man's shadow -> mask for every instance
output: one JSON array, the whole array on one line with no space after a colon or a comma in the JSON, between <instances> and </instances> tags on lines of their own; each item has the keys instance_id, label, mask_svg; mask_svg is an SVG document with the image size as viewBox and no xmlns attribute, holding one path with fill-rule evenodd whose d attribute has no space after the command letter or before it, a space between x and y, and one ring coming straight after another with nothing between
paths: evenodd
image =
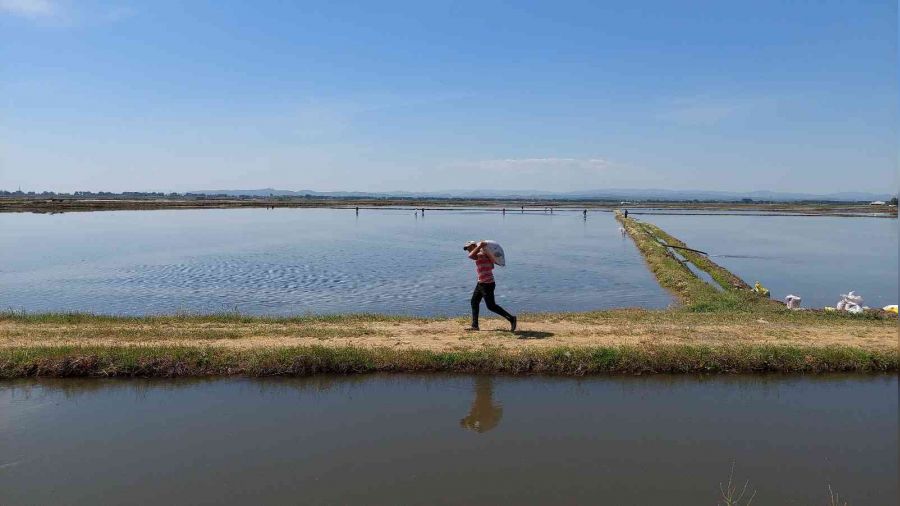
<instances>
[{"instance_id":1,"label":"man's shadow","mask_svg":"<svg viewBox=\"0 0 900 506\"><path fill-rule=\"evenodd\" d=\"M518 339L543 339L554 336L554 333L550 332L536 331L515 331L514 333Z\"/></svg>"}]
</instances>

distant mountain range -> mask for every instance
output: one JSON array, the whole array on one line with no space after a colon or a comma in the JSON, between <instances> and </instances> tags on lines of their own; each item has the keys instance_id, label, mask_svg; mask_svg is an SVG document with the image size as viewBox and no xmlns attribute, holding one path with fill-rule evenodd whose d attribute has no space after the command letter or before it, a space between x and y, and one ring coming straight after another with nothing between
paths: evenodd
<instances>
[{"instance_id":1,"label":"distant mountain range","mask_svg":"<svg viewBox=\"0 0 900 506\"><path fill-rule=\"evenodd\" d=\"M204 190L187 192L193 194L260 197L271 196L292 196L386 198L527 198L570 200L586 199L609 200L651 200L674 201L697 200L738 201L746 198L763 201L800 201L804 200L853 202L862 201L889 200L895 196L887 193L845 192L822 194L765 191L737 192L690 190L638 189L622 189L588 190L572 192L551 192L535 190L450 190L438 192L412 192L402 191L380 192L349 192L345 191L323 192L308 190L282 190L266 188L251 190Z\"/></svg>"}]
</instances>

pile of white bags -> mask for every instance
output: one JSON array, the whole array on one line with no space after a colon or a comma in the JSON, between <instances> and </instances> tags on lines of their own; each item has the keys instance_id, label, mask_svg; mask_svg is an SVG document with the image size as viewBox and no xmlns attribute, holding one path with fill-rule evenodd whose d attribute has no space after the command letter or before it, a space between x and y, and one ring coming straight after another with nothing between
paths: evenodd
<instances>
[{"instance_id":1,"label":"pile of white bags","mask_svg":"<svg viewBox=\"0 0 900 506\"><path fill-rule=\"evenodd\" d=\"M859 295L856 295L854 291L851 291L847 294L842 294L841 299L836 305L836 309L850 312L851 313L859 313L863 311L863 297Z\"/></svg>"},{"instance_id":2,"label":"pile of white bags","mask_svg":"<svg viewBox=\"0 0 900 506\"><path fill-rule=\"evenodd\" d=\"M784 300L786 306L790 309L799 309L802 301L801 297L794 295L787 295Z\"/></svg>"}]
</instances>

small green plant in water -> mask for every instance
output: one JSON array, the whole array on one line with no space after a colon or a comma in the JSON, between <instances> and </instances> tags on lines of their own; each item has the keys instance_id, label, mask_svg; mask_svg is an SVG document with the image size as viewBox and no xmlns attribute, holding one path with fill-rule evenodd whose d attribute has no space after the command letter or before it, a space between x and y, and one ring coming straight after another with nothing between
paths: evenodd
<instances>
[{"instance_id":1,"label":"small green plant in water","mask_svg":"<svg viewBox=\"0 0 900 506\"><path fill-rule=\"evenodd\" d=\"M721 501L719 504L723 506L749 506L752 502L756 495L756 489L749 489L750 484L749 480L745 481L744 485L739 489L734 480L734 462L732 465L727 484L720 483L719 487L721 495ZM747 497L748 491L750 495Z\"/></svg>"},{"instance_id":2,"label":"small green plant in water","mask_svg":"<svg viewBox=\"0 0 900 506\"><path fill-rule=\"evenodd\" d=\"M832 488L830 484L828 485L829 497L829 506L848 506L848 503L845 501L841 501L839 494L835 493Z\"/></svg>"}]
</instances>

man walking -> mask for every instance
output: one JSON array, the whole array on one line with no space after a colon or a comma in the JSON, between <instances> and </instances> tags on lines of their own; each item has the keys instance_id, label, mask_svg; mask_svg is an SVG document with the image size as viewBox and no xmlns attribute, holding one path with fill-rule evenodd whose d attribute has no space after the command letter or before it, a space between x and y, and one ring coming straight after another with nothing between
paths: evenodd
<instances>
[{"instance_id":1,"label":"man walking","mask_svg":"<svg viewBox=\"0 0 900 506\"><path fill-rule=\"evenodd\" d=\"M464 245L464 250L468 252L468 257L475 262L477 274L477 283L471 299L472 317L472 324L469 330L479 331L479 314L480 304L483 298L489 310L503 317L510 322L512 332L516 330L517 317L510 314L495 302L494 292L496 286L493 274L493 261L487 253L483 250L485 243L470 241Z\"/></svg>"}]
</instances>

